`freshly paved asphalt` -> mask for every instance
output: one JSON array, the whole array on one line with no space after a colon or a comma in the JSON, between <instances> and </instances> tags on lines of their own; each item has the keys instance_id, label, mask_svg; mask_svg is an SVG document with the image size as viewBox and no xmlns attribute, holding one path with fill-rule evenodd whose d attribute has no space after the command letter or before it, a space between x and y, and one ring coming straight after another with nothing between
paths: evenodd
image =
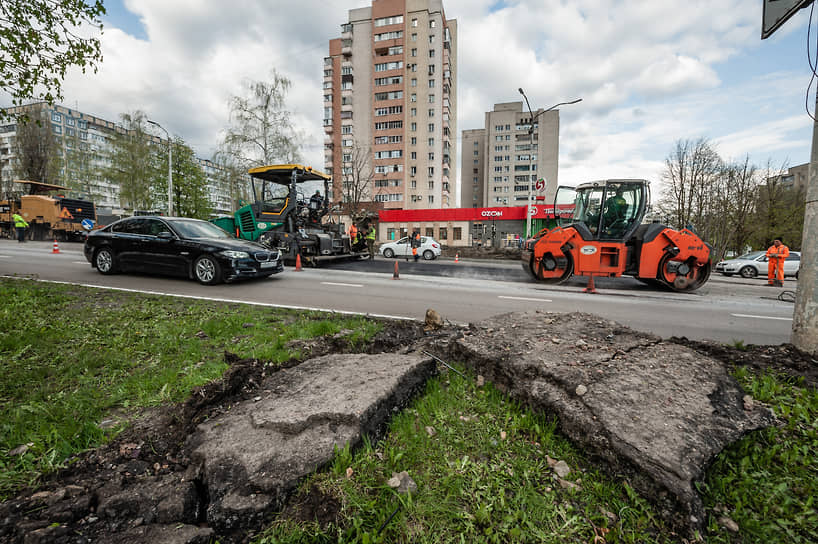
<instances>
[{"instance_id":1,"label":"freshly paved asphalt","mask_svg":"<svg viewBox=\"0 0 818 544\"><path fill-rule=\"evenodd\" d=\"M601 278L596 280L597 295L582 293L586 278L573 278L560 286L546 286L528 278L517 261L444 260L411 262L404 259L384 259L338 262L319 268L296 271L289 267L284 272L269 279L208 287L183 279L141 275L102 276L85 261L79 244L61 243L58 255L52 252L53 242L31 242L20 244L10 240L0 240L0 275L25 277L82 284L106 288L141 291L194 298L204 298L266 305L422 319L427 308L435 308L445 319L459 323L468 323L515 310L578 311L593 313L643 331L660 335L760 344L779 344L789 341L792 320L793 304L776 299L783 290L764 287L765 279L726 278L715 274L707 284L694 293L683 294L653 289L631 278ZM787 279L784 290L795 290L797 282ZM396 261L398 265L398 279L393 279Z\"/></svg>"}]
</instances>

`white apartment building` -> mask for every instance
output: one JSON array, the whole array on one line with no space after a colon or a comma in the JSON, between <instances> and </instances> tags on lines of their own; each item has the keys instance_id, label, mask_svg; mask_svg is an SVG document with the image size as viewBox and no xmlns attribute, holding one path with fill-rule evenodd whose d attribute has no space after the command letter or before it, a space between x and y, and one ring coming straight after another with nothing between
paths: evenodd
<instances>
[{"instance_id":1,"label":"white apartment building","mask_svg":"<svg viewBox=\"0 0 818 544\"><path fill-rule=\"evenodd\" d=\"M462 207L522 206L527 204L531 184L542 178L545 182L544 190L540 191L533 187L534 196L543 197L546 203L553 204L558 184L559 122L559 110L544 111L540 109L534 111L533 140L530 133L532 115L523 109L523 102L496 103L493 110L485 113L485 128L463 131L461 169Z\"/></svg>"},{"instance_id":2,"label":"white apartment building","mask_svg":"<svg viewBox=\"0 0 818 544\"><path fill-rule=\"evenodd\" d=\"M110 165L108 140L117 132L123 133L125 129L116 123L82 112L59 105L50 106L43 102L9 109L10 114L23 110L46 126L57 139L57 156L66 157L71 153L79 153L88 164L82 173L58 172L59 179L45 180L35 180L69 187L75 192L77 197L93 200L98 210L109 210L113 213L121 213L120 186L105 177L104 172ZM196 158L196 161L203 170L206 176L210 203L214 214L233 213L229 192L221 181L224 177L219 166L209 160ZM14 142L18 127L13 119L0 126L0 163L2 180L8 182L14 178L15 149ZM167 147L168 141L153 135L149 137L158 146Z\"/></svg>"}]
</instances>

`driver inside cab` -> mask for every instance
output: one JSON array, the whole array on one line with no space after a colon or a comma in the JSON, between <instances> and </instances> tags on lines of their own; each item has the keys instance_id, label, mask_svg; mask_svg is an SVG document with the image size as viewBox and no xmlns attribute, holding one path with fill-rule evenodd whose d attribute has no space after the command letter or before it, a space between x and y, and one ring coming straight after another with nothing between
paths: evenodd
<instances>
[{"instance_id":1,"label":"driver inside cab","mask_svg":"<svg viewBox=\"0 0 818 544\"><path fill-rule=\"evenodd\" d=\"M603 228L607 234L615 235L624 232L627 225L626 221L628 206L627 202L623 195L626 187L617 185L615 194L606 199L603 209L603 215L604 223Z\"/></svg>"}]
</instances>

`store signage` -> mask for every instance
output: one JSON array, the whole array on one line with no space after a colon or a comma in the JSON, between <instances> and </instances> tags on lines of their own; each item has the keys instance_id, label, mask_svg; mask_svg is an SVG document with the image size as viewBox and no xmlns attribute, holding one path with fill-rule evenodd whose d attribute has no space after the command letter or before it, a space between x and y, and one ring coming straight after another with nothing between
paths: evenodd
<instances>
[{"instance_id":1,"label":"store signage","mask_svg":"<svg viewBox=\"0 0 818 544\"><path fill-rule=\"evenodd\" d=\"M484 210L480 213L482 217L502 217L503 213L499 210Z\"/></svg>"}]
</instances>

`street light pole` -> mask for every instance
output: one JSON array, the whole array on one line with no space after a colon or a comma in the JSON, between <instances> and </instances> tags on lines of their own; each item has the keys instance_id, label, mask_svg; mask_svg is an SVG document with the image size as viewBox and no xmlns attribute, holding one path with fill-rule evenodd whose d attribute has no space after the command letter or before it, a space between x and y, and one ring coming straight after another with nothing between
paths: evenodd
<instances>
[{"instance_id":1,"label":"street light pole","mask_svg":"<svg viewBox=\"0 0 818 544\"><path fill-rule=\"evenodd\" d=\"M173 215L173 192L172 169L172 142L168 131L158 123L151 120L147 120L148 123L156 126L165 132L168 142L169 159L168 176L168 207L167 212L169 217Z\"/></svg>"},{"instance_id":2,"label":"street light pole","mask_svg":"<svg viewBox=\"0 0 818 544\"><path fill-rule=\"evenodd\" d=\"M558 103L544 110L538 112L536 116L532 112L528 99L522 88L518 88L519 93L523 96L530 113L529 140L530 144L529 155L529 164L530 180L528 186L528 195L526 215L526 238L531 237L531 213L533 197L533 186L537 179L536 175L533 171L533 153L534 149L533 144L534 122L536 117L553 110L562 105L575 104L583 100L581 98L571 101Z\"/></svg>"}]
</instances>

